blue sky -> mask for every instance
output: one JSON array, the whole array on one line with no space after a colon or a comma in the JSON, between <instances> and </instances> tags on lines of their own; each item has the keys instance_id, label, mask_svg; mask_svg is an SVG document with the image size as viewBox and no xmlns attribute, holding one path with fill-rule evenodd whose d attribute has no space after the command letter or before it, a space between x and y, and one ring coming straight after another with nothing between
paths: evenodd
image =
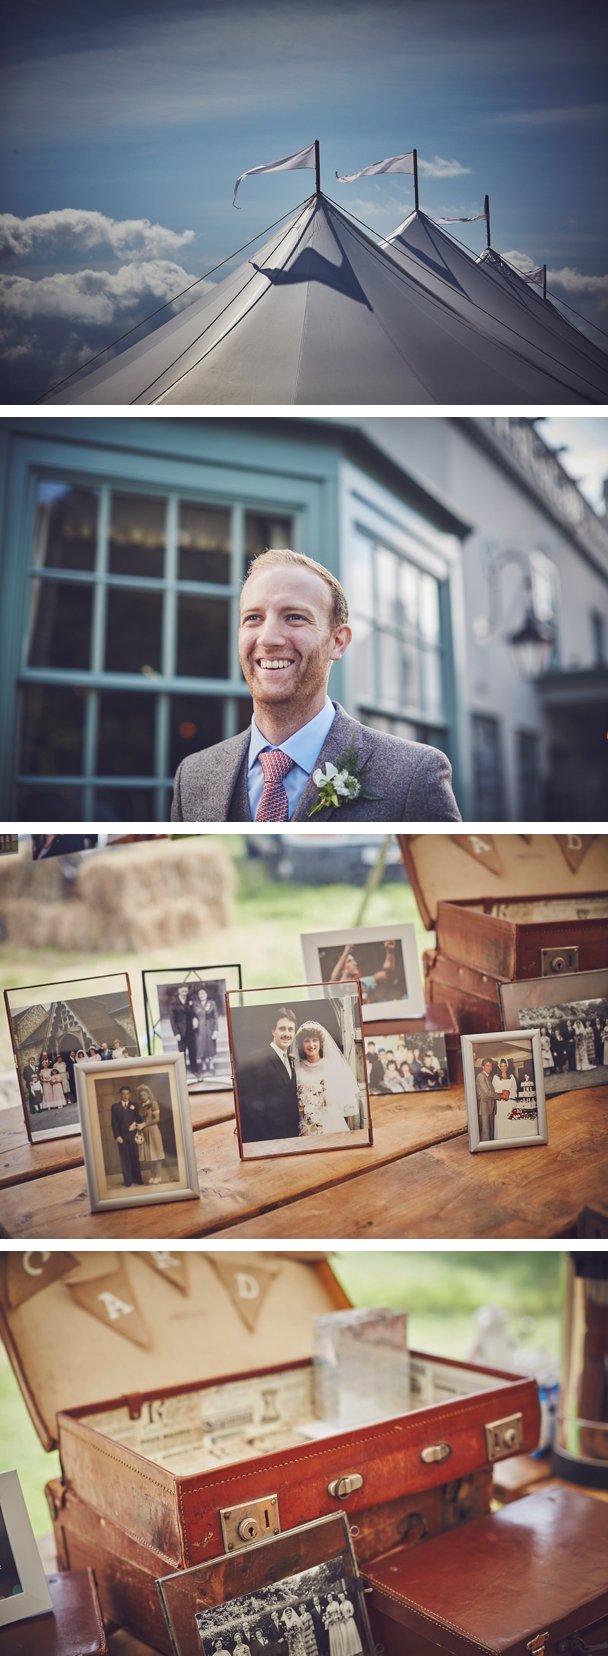
<instances>
[{"instance_id":1,"label":"blue sky","mask_svg":"<svg viewBox=\"0 0 608 1656\"><path fill-rule=\"evenodd\" d=\"M232 252L309 194L313 174L275 175L244 182L237 212L230 205L235 178L243 169L321 139L323 188L382 235L392 230L412 202L407 178L377 179L341 187L333 175L417 146L421 160L421 203L431 215L476 211L490 192L494 247L547 263L559 295L608 329L608 230L605 211L607 142L606 43L600 3L515 0L313 0L299 8L295 0L176 0L172 7L149 0L108 0L94 10L72 0L12 0L3 13L5 60L0 90L4 181L0 217L0 273L4 288L5 398L39 396L47 382ZM454 227L476 250L482 247L484 225Z\"/></svg>"}]
</instances>

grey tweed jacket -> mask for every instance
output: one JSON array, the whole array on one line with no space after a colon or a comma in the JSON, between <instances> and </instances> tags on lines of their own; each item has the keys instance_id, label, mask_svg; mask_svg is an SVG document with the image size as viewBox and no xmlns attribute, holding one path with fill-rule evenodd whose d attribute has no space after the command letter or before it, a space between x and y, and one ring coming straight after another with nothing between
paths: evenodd
<instances>
[{"instance_id":1,"label":"grey tweed jacket","mask_svg":"<svg viewBox=\"0 0 608 1656\"><path fill-rule=\"evenodd\" d=\"M339 703L334 703L337 712L315 765L336 764L353 743L356 750L356 768L364 790L357 800L317 812L313 821L436 821L461 820L451 784L451 767L445 755L431 746L394 737L363 725L349 716ZM247 791L247 765L250 730L188 757L181 762L175 777L171 820L192 822L251 821ZM319 796L311 775L291 821L306 821Z\"/></svg>"}]
</instances>

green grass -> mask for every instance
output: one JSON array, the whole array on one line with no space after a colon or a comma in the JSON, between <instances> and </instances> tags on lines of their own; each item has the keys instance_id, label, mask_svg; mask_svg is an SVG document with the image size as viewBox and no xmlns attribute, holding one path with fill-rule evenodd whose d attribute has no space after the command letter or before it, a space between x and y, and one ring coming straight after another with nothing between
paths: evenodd
<instances>
[{"instance_id":1,"label":"green grass","mask_svg":"<svg viewBox=\"0 0 608 1656\"><path fill-rule=\"evenodd\" d=\"M475 1335L475 1310L483 1304L499 1305L510 1313L514 1337L531 1348L543 1347L557 1355L563 1262L556 1253L398 1252L358 1252L339 1255L333 1260L338 1276L356 1305L382 1304L407 1309L409 1346L454 1358L466 1358ZM58 1456L42 1450L5 1353L0 1346L0 1469L17 1468L36 1536L50 1531L49 1514L43 1492L44 1484L59 1472Z\"/></svg>"},{"instance_id":2,"label":"green grass","mask_svg":"<svg viewBox=\"0 0 608 1656\"><path fill-rule=\"evenodd\" d=\"M363 889L339 882L321 887L273 883L261 862L244 858L242 836L217 836L237 867L237 887L232 918L228 926L202 927L199 934L189 934L184 942L170 948L163 947L161 937L157 950L126 954L118 947L94 955L72 952L58 954L57 949L19 949L12 944L0 946L0 974L3 987L52 982L124 969L129 973L140 1040L145 1047L145 1026L141 969L241 962L244 987L294 985L304 980L300 943L300 932L355 925ZM371 896L364 923L373 925L414 922L420 949L429 945L429 934L424 931L412 892L405 880L381 884ZM0 1019L0 1070L9 1070L14 1062L6 1019Z\"/></svg>"}]
</instances>

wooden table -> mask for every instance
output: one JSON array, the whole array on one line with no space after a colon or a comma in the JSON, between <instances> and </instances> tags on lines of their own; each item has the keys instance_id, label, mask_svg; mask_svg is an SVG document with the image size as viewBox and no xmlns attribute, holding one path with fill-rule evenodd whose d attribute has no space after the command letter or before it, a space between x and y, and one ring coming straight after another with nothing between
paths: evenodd
<instances>
[{"instance_id":1,"label":"wooden table","mask_svg":"<svg viewBox=\"0 0 608 1656\"><path fill-rule=\"evenodd\" d=\"M386 1096L373 1101L374 1144L370 1147L240 1162L231 1093L202 1094L191 1101L201 1199L130 1208L94 1215L90 1214L79 1137L29 1145L20 1109L0 1112L0 1221L5 1237L17 1239L178 1239L213 1237L254 1241L258 1239L534 1238L570 1236L584 1206L603 1208L608 1190L608 1087L583 1088L548 1099L549 1144L473 1155L469 1154L463 1088L457 1085L440 1094Z\"/></svg>"}]
</instances>

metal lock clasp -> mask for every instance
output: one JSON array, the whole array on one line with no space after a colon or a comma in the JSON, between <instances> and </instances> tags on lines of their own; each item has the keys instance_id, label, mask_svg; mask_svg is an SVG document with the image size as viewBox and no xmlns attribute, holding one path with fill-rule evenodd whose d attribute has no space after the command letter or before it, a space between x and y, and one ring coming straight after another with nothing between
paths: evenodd
<instances>
[{"instance_id":1,"label":"metal lock clasp","mask_svg":"<svg viewBox=\"0 0 608 1656\"><path fill-rule=\"evenodd\" d=\"M486 1447L489 1461L492 1462L516 1453L523 1449L523 1418L520 1412L504 1419L485 1424Z\"/></svg>"},{"instance_id":2,"label":"metal lock clasp","mask_svg":"<svg viewBox=\"0 0 608 1656\"><path fill-rule=\"evenodd\" d=\"M352 1493L362 1488L364 1481L363 1477L356 1472L355 1474L345 1475L337 1479L330 1481L328 1485L328 1493L330 1497L344 1500Z\"/></svg>"},{"instance_id":3,"label":"metal lock clasp","mask_svg":"<svg viewBox=\"0 0 608 1656\"><path fill-rule=\"evenodd\" d=\"M579 965L579 949L576 945L560 948L541 948L541 976L558 975L578 971Z\"/></svg>"},{"instance_id":4,"label":"metal lock clasp","mask_svg":"<svg viewBox=\"0 0 608 1656\"><path fill-rule=\"evenodd\" d=\"M527 1643L526 1648L531 1654L531 1656L542 1656L549 1639L549 1631L545 1631L534 1636L534 1638Z\"/></svg>"},{"instance_id":5,"label":"metal lock clasp","mask_svg":"<svg viewBox=\"0 0 608 1656\"><path fill-rule=\"evenodd\" d=\"M280 1524L277 1495L222 1510L220 1516L223 1542L226 1552L240 1549L254 1542L267 1539L280 1533Z\"/></svg>"},{"instance_id":6,"label":"metal lock clasp","mask_svg":"<svg viewBox=\"0 0 608 1656\"><path fill-rule=\"evenodd\" d=\"M439 1444L431 1445L423 1449L420 1454L421 1461L425 1464L441 1463L451 1456L452 1450L451 1445L446 1442L440 1442Z\"/></svg>"}]
</instances>

